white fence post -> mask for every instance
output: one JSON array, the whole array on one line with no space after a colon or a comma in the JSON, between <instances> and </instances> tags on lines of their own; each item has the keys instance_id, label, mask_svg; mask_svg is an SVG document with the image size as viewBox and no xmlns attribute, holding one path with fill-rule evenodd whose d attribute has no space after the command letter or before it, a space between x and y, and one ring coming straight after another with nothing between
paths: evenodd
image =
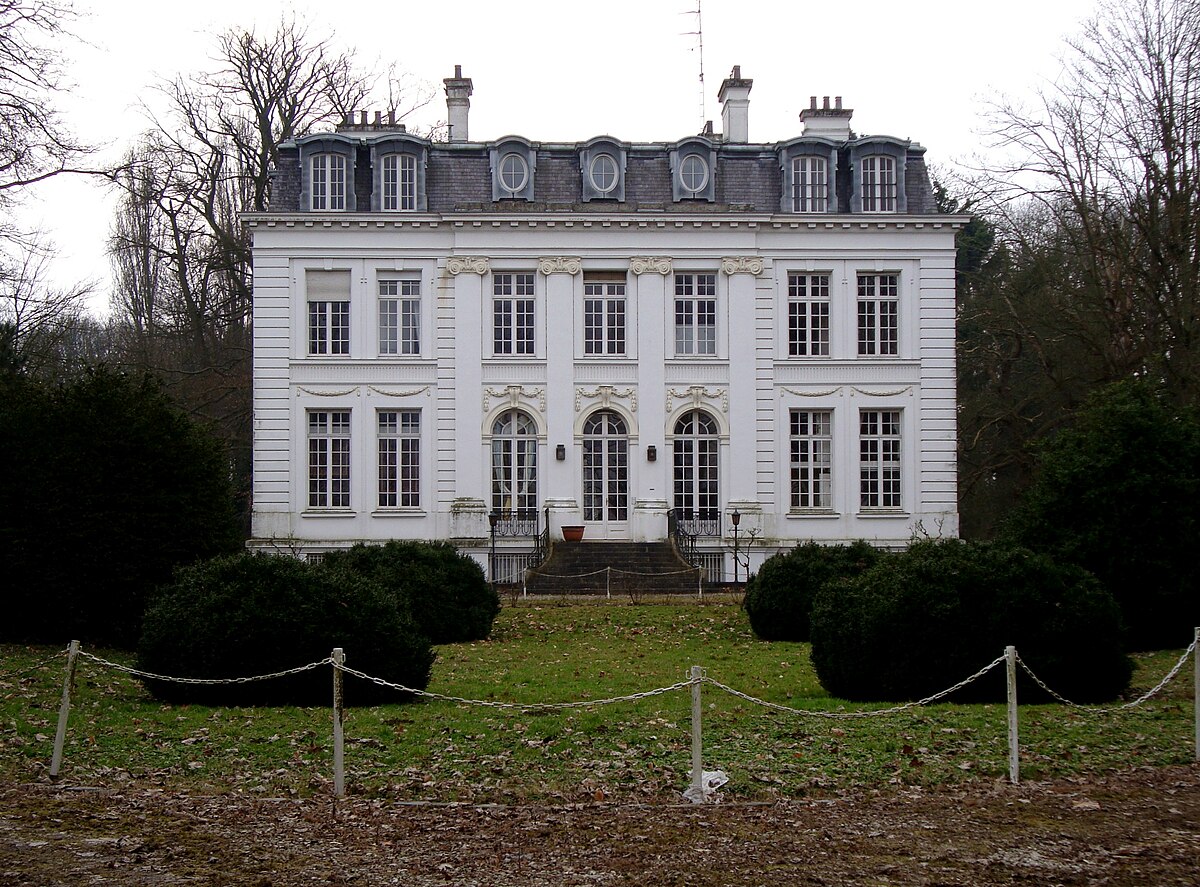
<instances>
[{"instance_id":1,"label":"white fence post","mask_svg":"<svg viewBox=\"0 0 1200 887\"><path fill-rule=\"evenodd\" d=\"M702 673L702 666L695 665L691 667L692 693L692 775L691 786L695 802L702 802L704 798L704 790L702 766L702 745L701 722L702 715L701 684L700 680Z\"/></svg>"},{"instance_id":2,"label":"white fence post","mask_svg":"<svg viewBox=\"0 0 1200 887\"><path fill-rule=\"evenodd\" d=\"M1194 681L1194 704L1195 726L1195 761L1200 763L1200 627L1196 627L1194 631L1195 647L1193 653Z\"/></svg>"},{"instance_id":3,"label":"white fence post","mask_svg":"<svg viewBox=\"0 0 1200 887\"><path fill-rule=\"evenodd\" d=\"M71 702L70 696L75 677L77 658L80 642L73 639L70 644L64 679L63 690L50 770L50 777L57 778L61 765L66 732Z\"/></svg>"},{"instance_id":4,"label":"white fence post","mask_svg":"<svg viewBox=\"0 0 1200 887\"><path fill-rule=\"evenodd\" d=\"M334 648L332 652L333 672L333 745L334 767L334 797L345 797L344 773L344 742L342 718L343 710L343 673L340 667L346 662L343 648Z\"/></svg>"},{"instance_id":5,"label":"white fence post","mask_svg":"<svg viewBox=\"0 0 1200 887\"><path fill-rule=\"evenodd\" d=\"M1008 645L1005 650L1007 682L1007 703L1009 758L1009 779L1011 784L1019 784L1019 740L1018 729L1016 671L1016 646Z\"/></svg>"}]
</instances>

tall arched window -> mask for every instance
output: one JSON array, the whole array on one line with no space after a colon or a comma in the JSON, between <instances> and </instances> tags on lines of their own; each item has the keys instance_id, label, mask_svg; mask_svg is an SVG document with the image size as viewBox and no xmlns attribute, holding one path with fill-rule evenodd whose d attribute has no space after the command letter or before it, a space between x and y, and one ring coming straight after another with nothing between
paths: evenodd
<instances>
[{"instance_id":1,"label":"tall arched window","mask_svg":"<svg viewBox=\"0 0 1200 887\"><path fill-rule=\"evenodd\" d=\"M584 520L589 522L610 521L622 522L628 520L628 431L624 421L616 412L601 410L590 416L585 423L583 430L583 476Z\"/></svg>"},{"instance_id":2,"label":"tall arched window","mask_svg":"<svg viewBox=\"0 0 1200 887\"><path fill-rule=\"evenodd\" d=\"M718 457L719 449L719 431L716 421L706 412L695 410L684 414L675 425L673 451L674 506L679 520L702 522L716 521L719 515Z\"/></svg>"},{"instance_id":3,"label":"tall arched window","mask_svg":"<svg viewBox=\"0 0 1200 887\"><path fill-rule=\"evenodd\" d=\"M501 414L493 424L491 449L492 455L492 509L499 512L535 512L538 506L537 493L537 426L527 413L513 409Z\"/></svg>"}]
</instances>

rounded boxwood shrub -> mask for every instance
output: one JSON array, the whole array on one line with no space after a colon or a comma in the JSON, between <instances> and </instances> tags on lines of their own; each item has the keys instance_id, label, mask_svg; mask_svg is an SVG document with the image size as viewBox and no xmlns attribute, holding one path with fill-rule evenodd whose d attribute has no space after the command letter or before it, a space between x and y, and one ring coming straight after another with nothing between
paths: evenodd
<instances>
[{"instance_id":1,"label":"rounded boxwood shrub","mask_svg":"<svg viewBox=\"0 0 1200 887\"><path fill-rule=\"evenodd\" d=\"M860 539L848 546L826 545L810 542L767 559L756 574L748 582L743 604L756 635L765 640L808 641L810 636L810 615L813 598L820 587L833 580L857 575L875 564L883 556L880 551Z\"/></svg>"},{"instance_id":2,"label":"rounded boxwood shrub","mask_svg":"<svg viewBox=\"0 0 1200 887\"><path fill-rule=\"evenodd\" d=\"M178 571L173 583L158 591L145 615L137 662L142 670L176 677L231 678L271 673L327 658L335 646L344 648L347 666L413 689L426 689L435 655L429 642L383 588L363 577L337 575L286 557L244 553L210 560ZM152 680L145 681L152 694L163 701L220 705L330 705L332 698L331 668L321 667L288 677L240 684L208 686ZM360 705L403 701L410 695L348 676L345 683L345 704Z\"/></svg>"},{"instance_id":3,"label":"rounded boxwood shrub","mask_svg":"<svg viewBox=\"0 0 1200 887\"><path fill-rule=\"evenodd\" d=\"M383 545L359 544L345 551L328 553L321 564L321 569L335 573L369 578L397 597L401 607L407 609L419 629L436 645L486 639L500 608L499 597L491 587L478 563L446 542L393 541Z\"/></svg>"},{"instance_id":4,"label":"rounded boxwood shrub","mask_svg":"<svg viewBox=\"0 0 1200 887\"><path fill-rule=\"evenodd\" d=\"M817 593L812 610L812 660L819 679L831 694L845 699L898 701L921 698L950 686L1002 654L1006 645L1013 644L1024 661L1054 690L1077 702L1114 700L1127 688L1133 665L1124 652L1120 611L1111 595L1086 571L1012 545L931 540L914 543L907 551L885 559L857 577L827 584ZM1003 700L1005 693L1004 671L998 668L957 694L956 699ZM1018 692L1022 701L1046 701L1047 697L1020 670Z\"/></svg>"}]
</instances>

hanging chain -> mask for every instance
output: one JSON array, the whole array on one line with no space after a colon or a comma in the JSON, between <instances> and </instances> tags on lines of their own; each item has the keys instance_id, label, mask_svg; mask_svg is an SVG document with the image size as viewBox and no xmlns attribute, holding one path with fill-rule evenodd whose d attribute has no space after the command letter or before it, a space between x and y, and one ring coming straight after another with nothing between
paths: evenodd
<instances>
[{"instance_id":1,"label":"hanging chain","mask_svg":"<svg viewBox=\"0 0 1200 887\"><path fill-rule=\"evenodd\" d=\"M148 672L113 662L80 650L79 655L105 666L137 677L175 683L199 685L218 685L241 684L278 678L294 675L332 663L332 658L328 657L305 665L273 673L245 677L213 679L175 677Z\"/></svg>"}]
</instances>

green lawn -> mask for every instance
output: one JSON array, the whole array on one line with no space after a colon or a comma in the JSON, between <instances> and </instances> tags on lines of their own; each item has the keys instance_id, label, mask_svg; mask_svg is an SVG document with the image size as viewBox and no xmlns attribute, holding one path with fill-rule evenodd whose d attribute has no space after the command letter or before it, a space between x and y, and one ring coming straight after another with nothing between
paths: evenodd
<instances>
[{"instance_id":1,"label":"green lawn","mask_svg":"<svg viewBox=\"0 0 1200 887\"><path fill-rule=\"evenodd\" d=\"M439 701L348 710L345 723L348 792L399 800L554 801L611 798L675 801L686 786L690 759L690 692L687 688L636 701L565 711L490 708ZM736 604L506 606L489 641L440 647L430 691L475 699L534 704L597 699L639 693L685 680L692 665L701 665L714 680L769 701L817 711L883 708L841 702L824 694L811 667L806 644L758 642ZM330 791L332 773L330 709L168 707L152 701L138 683L118 672L81 660L61 779L72 785L160 785L179 789L253 792L272 797ZM823 793L840 787L1004 779L1008 769L1004 705L939 705L881 717L835 721L773 712L704 685L704 768L725 770L731 779L721 794L746 800ZM1089 716L1057 705L1021 708L1022 779L1193 760L1192 669L1187 666L1159 698L1126 714ZM54 648L0 647L0 776L11 783L45 778L50 761L65 655L34 669ZM1155 684L1180 655L1169 651L1138 658L1133 687L1139 692ZM128 663L128 655L91 650Z\"/></svg>"}]
</instances>

